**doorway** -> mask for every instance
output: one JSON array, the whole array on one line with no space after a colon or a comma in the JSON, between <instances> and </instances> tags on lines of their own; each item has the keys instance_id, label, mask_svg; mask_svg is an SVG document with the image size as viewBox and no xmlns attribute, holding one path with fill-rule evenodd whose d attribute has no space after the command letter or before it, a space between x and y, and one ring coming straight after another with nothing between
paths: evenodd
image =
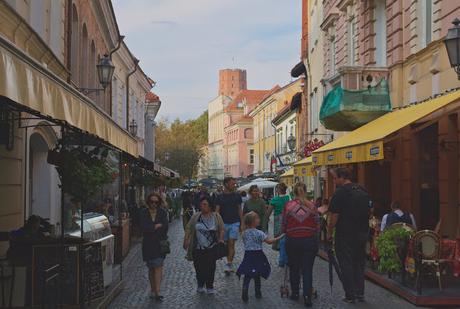
<instances>
[{"instance_id":1,"label":"doorway","mask_svg":"<svg viewBox=\"0 0 460 309\"><path fill-rule=\"evenodd\" d=\"M47 163L48 145L43 137L37 133L33 133L30 137L29 162L29 210L28 215L37 215L43 218L51 218L51 178L52 172L51 170L52 166Z\"/></svg>"},{"instance_id":2,"label":"doorway","mask_svg":"<svg viewBox=\"0 0 460 309\"><path fill-rule=\"evenodd\" d=\"M420 191L419 195L420 201L420 211L419 209L420 218L419 229L434 229L439 221L440 213L439 196L438 175L438 162L439 158L438 153L438 124L436 123L422 130L419 134L419 156L420 167L419 171L420 175L419 179Z\"/></svg>"}]
</instances>

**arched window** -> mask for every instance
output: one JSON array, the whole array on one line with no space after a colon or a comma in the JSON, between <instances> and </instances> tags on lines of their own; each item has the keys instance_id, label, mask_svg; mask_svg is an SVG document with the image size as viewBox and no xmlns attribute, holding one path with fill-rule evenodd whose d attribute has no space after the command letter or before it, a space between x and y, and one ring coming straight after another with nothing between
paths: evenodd
<instances>
[{"instance_id":1,"label":"arched window","mask_svg":"<svg viewBox=\"0 0 460 309\"><path fill-rule=\"evenodd\" d=\"M88 71L89 61L88 57L89 51L88 32L87 29L86 24L83 24L82 31L81 57L80 60L81 60L80 77L80 85L84 88L90 88L89 80Z\"/></svg>"},{"instance_id":2,"label":"arched window","mask_svg":"<svg viewBox=\"0 0 460 309\"><path fill-rule=\"evenodd\" d=\"M246 128L244 131L244 138L247 139L251 139L253 136L253 132L251 128Z\"/></svg>"},{"instance_id":3,"label":"arched window","mask_svg":"<svg viewBox=\"0 0 460 309\"><path fill-rule=\"evenodd\" d=\"M77 10L75 5L72 5L72 12L71 47L71 55L70 59L71 63L71 77L73 82L78 86L79 82L79 25L79 20Z\"/></svg>"},{"instance_id":4,"label":"arched window","mask_svg":"<svg viewBox=\"0 0 460 309\"><path fill-rule=\"evenodd\" d=\"M88 79L89 87L90 88L98 88L98 87L97 83L98 79L96 75L96 50L94 41L92 40L90 45L89 58L89 69L88 67L89 75Z\"/></svg>"}]
</instances>

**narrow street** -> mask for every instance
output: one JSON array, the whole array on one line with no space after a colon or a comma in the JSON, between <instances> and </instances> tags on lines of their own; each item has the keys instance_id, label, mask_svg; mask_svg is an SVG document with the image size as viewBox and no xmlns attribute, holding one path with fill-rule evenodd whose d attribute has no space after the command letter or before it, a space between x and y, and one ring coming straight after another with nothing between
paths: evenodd
<instances>
[{"instance_id":1,"label":"narrow street","mask_svg":"<svg viewBox=\"0 0 460 309\"><path fill-rule=\"evenodd\" d=\"M279 290L283 280L284 270L276 266L277 253L266 245L265 252L272 265L272 274L268 280L262 282L263 300L256 300L253 295L253 286L251 286L249 304L244 304L241 300L241 284L237 276L225 277L222 267L224 263L218 263L215 286L218 294L212 296L206 295L198 295L196 291L195 274L192 263L184 259L185 253L182 248L183 230L180 220L175 220L170 226L169 234L172 252L165 261L165 270L162 293L165 297L164 303L159 304L149 299L149 286L146 269L142 260L140 243L136 244L125 261L124 272L125 287L121 294L109 305L109 309L134 308L206 308L304 308L302 303L295 303L288 299L281 299ZM341 301L343 295L339 281L335 276L332 294L329 286L327 262L318 258L315 263L314 282L315 287L318 291L318 298L314 302L314 308L395 308L402 309L415 307L386 290L367 281L366 292L367 303L348 305ZM237 264L242 258L243 252L240 241L236 259Z\"/></svg>"}]
</instances>

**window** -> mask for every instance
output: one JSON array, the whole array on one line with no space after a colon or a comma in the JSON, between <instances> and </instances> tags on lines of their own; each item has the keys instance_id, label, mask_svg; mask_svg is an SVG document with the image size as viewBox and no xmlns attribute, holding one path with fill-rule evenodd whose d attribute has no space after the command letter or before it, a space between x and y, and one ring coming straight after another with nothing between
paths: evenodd
<instances>
[{"instance_id":1,"label":"window","mask_svg":"<svg viewBox=\"0 0 460 309\"><path fill-rule=\"evenodd\" d=\"M330 58L329 63L330 61L330 74L331 76L335 74L336 72L336 47L335 36L333 36L330 41L330 52L329 56Z\"/></svg>"},{"instance_id":2,"label":"window","mask_svg":"<svg viewBox=\"0 0 460 309\"><path fill-rule=\"evenodd\" d=\"M375 62L377 66L386 66L387 43L386 18L386 0L379 0L375 2L375 18L376 16L375 25L375 40L374 42L376 50L375 57Z\"/></svg>"},{"instance_id":3,"label":"window","mask_svg":"<svg viewBox=\"0 0 460 309\"><path fill-rule=\"evenodd\" d=\"M348 49L348 64L352 66L355 65L355 54L356 56L355 37L356 33L355 32L355 18L353 17L352 16L348 22Z\"/></svg>"},{"instance_id":4,"label":"window","mask_svg":"<svg viewBox=\"0 0 460 309\"><path fill-rule=\"evenodd\" d=\"M80 86L81 84L83 88L90 88L90 85L88 85L88 61L89 61L88 57L89 49L88 34L86 24L83 24L82 30L82 34L81 55L80 79Z\"/></svg>"},{"instance_id":5,"label":"window","mask_svg":"<svg viewBox=\"0 0 460 309\"><path fill-rule=\"evenodd\" d=\"M255 157L254 153L254 149L250 149L249 152L249 162L250 164L254 164L254 157Z\"/></svg>"},{"instance_id":6,"label":"window","mask_svg":"<svg viewBox=\"0 0 460 309\"><path fill-rule=\"evenodd\" d=\"M119 123L118 118L118 81L115 76L114 78L113 76L112 85L112 116L115 121L115 122Z\"/></svg>"},{"instance_id":7,"label":"window","mask_svg":"<svg viewBox=\"0 0 460 309\"><path fill-rule=\"evenodd\" d=\"M79 77L78 73L79 69L79 57L78 53L79 49L79 20L77 12L75 5L72 5L72 18L71 41L71 73L72 81L78 85Z\"/></svg>"},{"instance_id":8,"label":"window","mask_svg":"<svg viewBox=\"0 0 460 309\"><path fill-rule=\"evenodd\" d=\"M420 14L422 17L419 26L421 27L421 31L419 31L419 33L421 37L421 48L425 48L432 40L433 24L433 0L421 0L421 14Z\"/></svg>"}]
</instances>

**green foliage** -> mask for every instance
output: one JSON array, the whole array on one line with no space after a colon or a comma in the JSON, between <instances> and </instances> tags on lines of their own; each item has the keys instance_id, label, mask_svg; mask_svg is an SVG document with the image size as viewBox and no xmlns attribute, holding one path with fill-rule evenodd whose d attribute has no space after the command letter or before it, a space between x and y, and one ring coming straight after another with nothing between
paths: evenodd
<instances>
[{"instance_id":1,"label":"green foliage","mask_svg":"<svg viewBox=\"0 0 460 309\"><path fill-rule=\"evenodd\" d=\"M193 177L196 171L201 154L201 147L207 144L208 132L208 114L206 110L203 114L196 119L183 122L178 119L171 122L166 119L160 119L156 127L156 157L160 160L161 164L180 173L182 177L187 178ZM169 160L165 160L165 153L169 153Z\"/></svg>"},{"instance_id":2,"label":"green foliage","mask_svg":"<svg viewBox=\"0 0 460 309\"><path fill-rule=\"evenodd\" d=\"M72 195L76 199L84 203L86 202L97 193L101 191L103 185L113 182L113 173L106 160L107 152L106 148L102 150L98 148L89 151L79 148L64 149L64 148L59 151L59 163L56 167L58 173L61 181L61 186L65 193Z\"/></svg>"},{"instance_id":3,"label":"green foliage","mask_svg":"<svg viewBox=\"0 0 460 309\"><path fill-rule=\"evenodd\" d=\"M382 272L396 273L401 271L402 267L400 258L399 258L397 250L399 245L406 243L409 239L412 233L401 227L396 228L391 228L387 229L377 238L376 242L376 246L378 251L379 257L379 264L378 269Z\"/></svg>"}]
</instances>

